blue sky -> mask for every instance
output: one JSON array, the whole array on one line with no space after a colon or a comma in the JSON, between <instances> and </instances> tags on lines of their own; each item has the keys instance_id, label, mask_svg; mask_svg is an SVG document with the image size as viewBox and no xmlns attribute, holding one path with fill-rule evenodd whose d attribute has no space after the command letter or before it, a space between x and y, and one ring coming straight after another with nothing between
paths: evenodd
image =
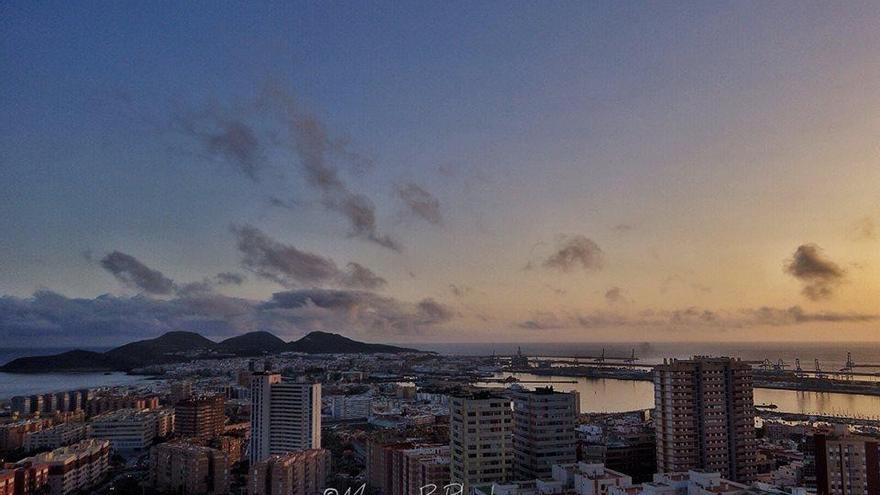
<instances>
[{"instance_id":1,"label":"blue sky","mask_svg":"<svg viewBox=\"0 0 880 495\"><path fill-rule=\"evenodd\" d=\"M487 339L500 332L541 339L609 338L624 329L628 339L760 336L759 324L741 317L763 307L784 310L797 307L811 315L871 316L879 289L874 223L878 217L878 67L880 7L873 3L699 2L672 4L621 2L459 2L133 3L6 2L0 9L0 209L0 292L10 304L31 315L35 290L51 290L70 298L137 297L143 288L100 264L109 253L119 250L181 285L225 272L242 272L246 283L213 289L212 296L264 302L275 292L332 288L324 281L280 281L243 262L230 225L251 225L282 245L367 267L388 282L375 292L406 306L429 300L448 308L449 316L394 339ZM270 87L279 89L319 121L335 142L373 165L363 167L342 155L331 162L349 191L375 204L377 230L403 245L398 253L354 235L339 208L326 208L327 192L310 184L272 109L257 103ZM180 122L202 120L206 114L247 123L264 143L257 180L250 180L227 156L205 147L205 137L181 132ZM807 299L801 291L814 280L785 270L799 252L842 267L828 297ZM578 257L562 271L540 266L558 251L583 238L592 242L603 256L595 266ZM412 183L436 200L443 221L431 223L410 210L395 191ZM719 316L710 329L701 321L671 330L657 330L689 307ZM803 325L779 325L778 338L830 335L813 317ZM853 338L873 338L867 320L845 321ZM51 331L30 323L7 333L32 337ZM382 334L351 321L351 333L382 339ZM293 336L308 329L297 320L279 330ZM184 295L146 294L162 302ZM272 207L271 198L282 198L291 208ZM797 251L803 245L818 245L819 251Z\"/></svg>"}]
</instances>

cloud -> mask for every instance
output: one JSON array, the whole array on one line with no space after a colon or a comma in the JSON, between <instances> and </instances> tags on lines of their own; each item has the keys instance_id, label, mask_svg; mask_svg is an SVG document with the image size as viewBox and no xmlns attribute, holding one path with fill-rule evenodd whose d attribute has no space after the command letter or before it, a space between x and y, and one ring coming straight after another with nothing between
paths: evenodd
<instances>
[{"instance_id":1,"label":"cloud","mask_svg":"<svg viewBox=\"0 0 880 495\"><path fill-rule=\"evenodd\" d=\"M574 235L570 236L561 236L558 241L556 251L542 262L542 266L549 269L554 269L563 272L569 272L575 268L579 267L586 271L592 271L601 269L603 261L603 252L593 240L589 239L582 235Z\"/></svg>"},{"instance_id":2,"label":"cloud","mask_svg":"<svg viewBox=\"0 0 880 495\"><path fill-rule=\"evenodd\" d=\"M305 289L279 292L267 300L251 300L212 293L165 299L158 299L142 295L127 297L104 295L94 298L72 298L47 290L39 291L26 298L8 296L0 297L0 337L28 344L50 341L72 345L103 345L156 336L171 330L195 331L210 337L222 337L257 330L268 330L287 338L297 337L309 331L319 329L349 334L392 335L418 333L450 321L454 316L450 309L429 299L412 303L363 291Z\"/></svg>"},{"instance_id":3,"label":"cloud","mask_svg":"<svg viewBox=\"0 0 880 495\"><path fill-rule=\"evenodd\" d=\"M880 236L879 230L873 218L869 216L865 216L854 223L852 229L853 239L860 241L869 241L878 239Z\"/></svg>"},{"instance_id":4,"label":"cloud","mask_svg":"<svg viewBox=\"0 0 880 495\"><path fill-rule=\"evenodd\" d=\"M201 112L192 112L176 116L175 121L178 129L184 134L198 141L209 156L222 158L234 166L247 177L256 182L262 169L266 166L265 154L262 143L253 127L240 118L232 118L224 117L215 107L211 107Z\"/></svg>"},{"instance_id":5,"label":"cloud","mask_svg":"<svg viewBox=\"0 0 880 495\"><path fill-rule=\"evenodd\" d=\"M635 226L634 226L630 224L617 224L612 227L613 231L617 233L624 233L629 232L635 229Z\"/></svg>"},{"instance_id":6,"label":"cloud","mask_svg":"<svg viewBox=\"0 0 880 495\"><path fill-rule=\"evenodd\" d=\"M370 289L377 289L385 286L387 282L384 278L380 277L369 269L355 262L351 262L347 264L347 272L339 276L340 285L347 287Z\"/></svg>"},{"instance_id":7,"label":"cloud","mask_svg":"<svg viewBox=\"0 0 880 495\"><path fill-rule=\"evenodd\" d=\"M246 278L244 275L238 273L232 272L221 272L223 273L218 273L215 277L216 282L220 285L241 285L245 282Z\"/></svg>"},{"instance_id":8,"label":"cloud","mask_svg":"<svg viewBox=\"0 0 880 495\"><path fill-rule=\"evenodd\" d=\"M396 189L396 194L403 202L407 208L408 212L432 224L437 225L441 224L443 219L440 209L440 204L438 199L419 185L413 183L409 183L405 185L399 185Z\"/></svg>"},{"instance_id":9,"label":"cloud","mask_svg":"<svg viewBox=\"0 0 880 495\"><path fill-rule=\"evenodd\" d=\"M169 295L175 291L175 286L173 280L167 277L159 271L148 267L133 256L117 251L113 251L100 260L100 265L122 283L127 286L153 295Z\"/></svg>"},{"instance_id":10,"label":"cloud","mask_svg":"<svg viewBox=\"0 0 880 495\"><path fill-rule=\"evenodd\" d=\"M799 280L803 283L802 294L812 300L828 299L832 297L834 289L844 280L846 272L840 266L825 256L821 248L814 244L805 244L798 247L790 260L788 260L784 268L786 272Z\"/></svg>"},{"instance_id":11,"label":"cloud","mask_svg":"<svg viewBox=\"0 0 880 495\"><path fill-rule=\"evenodd\" d=\"M288 139L280 141L294 151L298 158L308 184L313 187L321 194L322 204L326 209L342 214L349 221L352 236L369 240L383 247L396 251L402 250L399 243L389 236L378 231L374 204L365 195L354 193L342 179L333 160L340 159L361 167L368 167L372 163L369 159L351 149L347 140L332 137L325 124L315 115L304 110L300 104L288 93L277 87L271 87L261 96L259 106L279 113L287 131Z\"/></svg>"},{"instance_id":12,"label":"cloud","mask_svg":"<svg viewBox=\"0 0 880 495\"><path fill-rule=\"evenodd\" d=\"M430 299L426 299L414 304L402 302L396 299L364 291L350 291L312 289L275 293L271 300L262 305L260 309L297 326L309 330L315 330L352 327L371 332L386 334L399 334L416 333L424 328L446 323L454 317L453 311L445 306Z\"/></svg>"},{"instance_id":13,"label":"cloud","mask_svg":"<svg viewBox=\"0 0 880 495\"><path fill-rule=\"evenodd\" d=\"M628 301L624 294L622 289L616 286L608 289L605 293L605 298L607 303L610 304L626 303Z\"/></svg>"},{"instance_id":14,"label":"cloud","mask_svg":"<svg viewBox=\"0 0 880 495\"><path fill-rule=\"evenodd\" d=\"M339 269L335 262L329 258L300 250L293 246L281 243L271 238L255 227L248 225L234 226L230 227L237 240L237 246L242 255L242 266L257 275L289 288L307 286L322 286L329 285L349 288L376 289L385 285L386 281L367 268L357 263L349 263L345 271Z\"/></svg>"},{"instance_id":15,"label":"cloud","mask_svg":"<svg viewBox=\"0 0 880 495\"><path fill-rule=\"evenodd\" d=\"M449 288L451 293L456 297L463 297L470 293L473 290L469 287L463 285L449 284Z\"/></svg>"},{"instance_id":16,"label":"cloud","mask_svg":"<svg viewBox=\"0 0 880 495\"><path fill-rule=\"evenodd\" d=\"M865 323L880 320L880 315L859 313L815 312L808 312L797 306L786 308L775 308L771 307L747 308L734 311L723 311L692 307L669 310L645 310L635 313L626 313L598 311L587 312L565 311L558 313L543 311L534 313L529 319L513 323L516 327L532 330L571 329L594 329L627 327L637 329L651 328L668 330L693 329L736 329L772 326L791 326L810 323Z\"/></svg>"},{"instance_id":17,"label":"cloud","mask_svg":"<svg viewBox=\"0 0 880 495\"><path fill-rule=\"evenodd\" d=\"M743 311L751 317L756 324L779 325L788 325L801 323L820 322L853 322L858 323L875 321L880 319L880 315L859 313L822 312L812 313L805 311L799 306L793 306L785 309L766 307Z\"/></svg>"}]
</instances>

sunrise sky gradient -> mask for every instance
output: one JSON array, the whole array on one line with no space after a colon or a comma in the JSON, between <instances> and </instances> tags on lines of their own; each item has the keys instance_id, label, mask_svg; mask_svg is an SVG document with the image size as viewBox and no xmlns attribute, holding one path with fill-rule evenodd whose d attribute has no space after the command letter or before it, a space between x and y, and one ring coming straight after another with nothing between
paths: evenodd
<instances>
[{"instance_id":1,"label":"sunrise sky gradient","mask_svg":"<svg viewBox=\"0 0 880 495\"><path fill-rule=\"evenodd\" d=\"M0 337L25 345L123 342L177 328L219 337L265 328L289 339L319 328L370 341L544 341L879 340L880 292L880 2L614 2L303 2L263 5L217 2L81 3L3 2L0 13Z\"/></svg>"}]
</instances>

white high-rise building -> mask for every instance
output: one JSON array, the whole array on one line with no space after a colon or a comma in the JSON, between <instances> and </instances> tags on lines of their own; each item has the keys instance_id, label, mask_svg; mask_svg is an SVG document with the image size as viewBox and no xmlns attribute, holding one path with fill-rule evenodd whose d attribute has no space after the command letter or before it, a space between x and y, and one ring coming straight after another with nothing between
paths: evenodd
<instances>
[{"instance_id":1,"label":"white high-rise building","mask_svg":"<svg viewBox=\"0 0 880 495\"><path fill-rule=\"evenodd\" d=\"M249 454L252 465L272 455L281 455L296 451L321 448L321 384L302 381L282 382L280 374L269 372L255 372L251 381L251 434Z\"/></svg>"}]
</instances>

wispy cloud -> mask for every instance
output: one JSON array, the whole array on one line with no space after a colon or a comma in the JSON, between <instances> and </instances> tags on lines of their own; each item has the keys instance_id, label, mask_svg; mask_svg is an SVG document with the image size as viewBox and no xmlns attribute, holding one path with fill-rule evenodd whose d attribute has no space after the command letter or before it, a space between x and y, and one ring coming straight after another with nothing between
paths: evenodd
<instances>
[{"instance_id":1,"label":"wispy cloud","mask_svg":"<svg viewBox=\"0 0 880 495\"><path fill-rule=\"evenodd\" d=\"M397 185L395 192L399 199L403 202L407 209L407 212L432 224L437 225L441 224L443 220L439 200L433 195L422 187L414 183L409 183L404 185Z\"/></svg>"},{"instance_id":2,"label":"wispy cloud","mask_svg":"<svg viewBox=\"0 0 880 495\"><path fill-rule=\"evenodd\" d=\"M376 289L385 286L387 281L364 266L354 262L348 263L345 270L341 270L333 260L327 257L301 250L293 246L282 243L270 237L255 227L248 225L232 225L231 230L235 236L238 248L242 255L242 266L260 277L273 281L287 287L320 286L330 286L365 289Z\"/></svg>"},{"instance_id":3,"label":"wispy cloud","mask_svg":"<svg viewBox=\"0 0 880 495\"><path fill-rule=\"evenodd\" d=\"M100 265L122 283L127 286L150 294L161 295L171 295L175 290L175 282L158 270L150 268L133 256L119 251L113 251L100 260Z\"/></svg>"}]
</instances>

